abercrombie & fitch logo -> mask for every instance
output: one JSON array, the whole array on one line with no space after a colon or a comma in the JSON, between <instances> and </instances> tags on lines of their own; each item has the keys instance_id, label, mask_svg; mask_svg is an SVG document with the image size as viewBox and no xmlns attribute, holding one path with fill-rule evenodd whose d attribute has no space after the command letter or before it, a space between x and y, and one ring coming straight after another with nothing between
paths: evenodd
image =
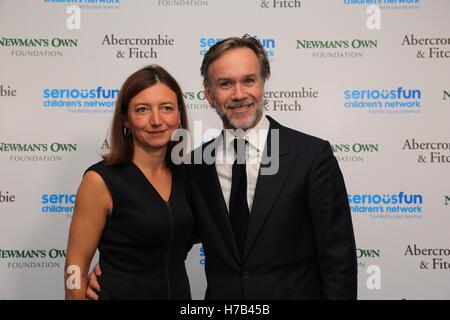
<instances>
[{"instance_id":1,"label":"abercrombie & fitch logo","mask_svg":"<svg viewBox=\"0 0 450 320\"><path fill-rule=\"evenodd\" d=\"M301 1L297 0L262 0L260 5L262 9L275 8L301 8Z\"/></svg>"},{"instance_id":2,"label":"abercrombie & fitch logo","mask_svg":"<svg viewBox=\"0 0 450 320\"><path fill-rule=\"evenodd\" d=\"M0 189L0 203L14 203L16 200L15 195L11 194L7 191L1 191Z\"/></svg>"},{"instance_id":3,"label":"abercrombie & fitch logo","mask_svg":"<svg viewBox=\"0 0 450 320\"><path fill-rule=\"evenodd\" d=\"M0 85L0 97L13 97L17 96L17 90L8 85L9 86L6 86Z\"/></svg>"},{"instance_id":4,"label":"abercrombie & fitch logo","mask_svg":"<svg viewBox=\"0 0 450 320\"><path fill-rule=\"evenodd\" d=\"M310 87L303 86L292 90L270 90L264 92L264 101L263 110L267 112L273 111L274 112L295 112L302 111L302 107L303 103L306 99L317 99L319 96L319 91Z\"/></svg>"},{"instance_id":5,"label":"abercrombie & fitch logo","mask_svg":"<svg viewBox=\"0 0 450 320\"><path fill-rule=\"evenodd\" d=\"M434 142L426 141L427 142L417 140L414 138L410 139L406 139L403 145L403 150L421 151L421 153L417 155L417 162L421 164L425 164L425 163L442 165L443 164L450 164L450 142L443 141L439 142L433 141Z\"/></svg>"},{"instance_id":6,"label":"abercrombie & fitch logo","mask_svg":"<svg viewBox=\"0 0 450 320\"><path fill-rule=\"evenodd\" d=\"M421 59L446 59L450 58L450 50L447 50L450 45L450 37L446 36L434 37L418 37L413 34L405 35L401 44L403 46L407 46L414 47L421 46L416 52L416 58Z\"/></svg>"},{"instance_id":7,"label":"abercrombie & fitch logo","mask_svg":"<svg viewBox=\"0 0 450 320\"><path fill-rule=\"evenodd\" d=\"M101 43L102 46L111 46L116 48L115 55L117 59L154 59L158 58L159 50L160 47L173 47L175 40L167 35L158 34L150 37L136 37L132 38L128 37L118 37L113 34L106 34Z\"/></svg>"},{"instance_id":8,"label":"abercrombie & fitch logo","mask_svg":"<svg viewBox=\"0 0 450 320\"><path fill-rule=\"evenodd\" d=\"M450 248L421 248L416 244L408 245L405 251L404 256L412 256L419 257L424 260L420 260L418 267L421 270L450 270L450 261L448 260L450 256Z\"/></svg>"}]
</instances>

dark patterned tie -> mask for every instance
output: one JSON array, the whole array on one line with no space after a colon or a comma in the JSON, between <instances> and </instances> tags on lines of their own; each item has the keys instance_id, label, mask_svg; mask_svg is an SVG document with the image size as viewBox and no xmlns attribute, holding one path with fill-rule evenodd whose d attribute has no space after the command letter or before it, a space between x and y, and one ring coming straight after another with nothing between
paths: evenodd
<instances>
[{"instance_id":1,"label":"dark patterned tie","mask_svg":"<svg viewBox=\"0 0 450 320\"><path fill-rule=\"evenodd\" d=\"M247 199L247 180L245 158L245 150L247 141L243 139L237 139L233 140L236 159L233 164L232 169L232 181L229 205L230 220L234 231L236 241L242 256L243 253L247 232L250 214Z\"/></svg>"}]
</instances>

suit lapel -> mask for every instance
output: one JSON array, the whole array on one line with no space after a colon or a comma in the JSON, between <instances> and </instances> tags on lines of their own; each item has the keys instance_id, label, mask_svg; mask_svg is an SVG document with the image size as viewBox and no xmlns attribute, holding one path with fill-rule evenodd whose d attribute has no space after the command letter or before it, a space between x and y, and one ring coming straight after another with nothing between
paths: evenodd
<instances>
[{"instance_id":1,"label":"suit lapel","mask_svg":"<svg viewBox=\"0 0 450 320\"><path fill-rule=\"evenodd\" d=\"M244 260L255 241L269 214L284 185L296 154L291 151L290 153L286 140L288 138L283 136L283 127L269 117L268 118L271 122L261 166L263 163L268 163L267 156L273 148L271 144L273 143L277 143L277 141L272 141L273 129L279 129L279 168L277 174L267 175L261 175L261 167L258 178L254 196L246 242L244 253Z\"/></svg>"},{"instance_id":2,"label":"suit lapel","mask_svg":"<svg viewBox=\"0 0 450 320\"><path fill-rule=\"evenodd\" d=\"M220 232L226 244L236 259L241 263L241 259L234 235L229 218L228 212L216 170L215 164L207 164L202 161L202 164L193 166L197 167L198 183L202 192L212 218ZM200 149L203 151L209 144L209 143ZM217 143L214 139L212 143ZM215 154L215 147L214 152Z\"/></svg>"}]
</instances>

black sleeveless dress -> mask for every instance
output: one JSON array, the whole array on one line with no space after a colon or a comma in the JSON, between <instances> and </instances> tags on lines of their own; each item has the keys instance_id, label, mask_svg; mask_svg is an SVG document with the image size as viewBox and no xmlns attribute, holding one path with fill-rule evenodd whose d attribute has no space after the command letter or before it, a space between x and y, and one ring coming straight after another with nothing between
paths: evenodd
<instances>
[{"instance_id":1,"label":"black sleeveless dress","mask_svg":"<svg viewBox=\"0 0 450 320\"><path fill-rule=\"evenodd\" d=\"M88 169L97 172L103 179L112 195L113 209L106 222L98 247L100 255L99 259L102 275L99 279L101 287L99 299L169 299L184 300L191 299L190 287L184 263L188 252L192 246L194 225L192 212L187 197L187 193L184 182L183 167L176 167L172 169L172 188L169 200L165 202L140 169L132 162L125 165L115 166L106 166L103 161L92 166Z\"/></svg>"}]
</instances>

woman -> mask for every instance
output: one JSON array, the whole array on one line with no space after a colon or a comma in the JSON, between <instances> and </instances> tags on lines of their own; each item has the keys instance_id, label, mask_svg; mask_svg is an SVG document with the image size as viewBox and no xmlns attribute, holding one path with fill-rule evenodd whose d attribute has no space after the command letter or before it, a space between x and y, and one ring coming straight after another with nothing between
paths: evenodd
<instances>
[{"instance_id":1,"label":"woman","mask_svg":"<svg viewBox=\"0 0 450 320\"><path fill-rule=\"evenodd\" d=\"M96 249L100 252L100 265L102 269L100 299L190 299L190 289L184 261L192 245L193 233L193 218L187 198L180 167L173 166L169 157L173 145L169 138L177 128L187 128L187 117L181 89L174 78L160 66L152 65L136 72L127 79L119 93L112 125L110 153L100 162L87 169L77 193L75 208L70 228L66 262L66 270L74 270L72 266L79 267L81 278L77 289L70 285L71 277L66 272L66 299L85 299L88 271Z\"/></svg>"}]
</instances>

